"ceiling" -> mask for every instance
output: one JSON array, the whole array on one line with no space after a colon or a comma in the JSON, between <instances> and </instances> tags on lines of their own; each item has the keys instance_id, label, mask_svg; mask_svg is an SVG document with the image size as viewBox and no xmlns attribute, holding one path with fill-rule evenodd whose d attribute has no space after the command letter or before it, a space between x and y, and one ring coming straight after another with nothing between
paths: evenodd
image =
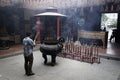
<instances>
[{"instance_id":1,"label":"ceiling","mask_svg":"<svg viewBox=\"0 0 120 80\"><path fill-rule=\"evenodd\" d=\"M120 0L0 0L0 6L4 7L5 6L11 6L15 4L19 4L18 3L22 5L20 6L24 8L35 9L45 9L49 7L62 8L70 8L83 7L87 6L100 5L104 4L108 2L120 3Z\"/></svg>"}]
</instances>

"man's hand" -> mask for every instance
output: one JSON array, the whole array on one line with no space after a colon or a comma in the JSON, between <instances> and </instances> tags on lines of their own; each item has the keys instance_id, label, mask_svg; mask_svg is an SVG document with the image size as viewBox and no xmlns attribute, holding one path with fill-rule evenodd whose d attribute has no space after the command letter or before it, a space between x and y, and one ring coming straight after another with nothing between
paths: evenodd
<instances>
[{"instance_id":1,"label":"man's hand","mask_svg":"<svg viewBox=\"0 0 120 80\"><path fill-rule=\"evenodd\" d=\"M33 42L34 46L32 47L35 47L36 43L35 39Z\"/></svg>"}]
</instances>

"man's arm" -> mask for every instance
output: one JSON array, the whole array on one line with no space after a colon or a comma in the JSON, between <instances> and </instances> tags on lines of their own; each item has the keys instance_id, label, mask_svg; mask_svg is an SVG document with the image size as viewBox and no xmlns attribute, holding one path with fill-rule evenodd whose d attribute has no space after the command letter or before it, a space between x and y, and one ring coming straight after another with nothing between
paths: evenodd
<instances>
[{"instance_id":1,"label":"man's arm","mask_svg":"<svg viewBox=\"0 0 120 80\"><path fill-rule=\"evenodd\" d=\"M34 48L36 44L34 40L33 42L32 38L29 42L31 46L32 45Z\"/></svg>"}]
</instances>

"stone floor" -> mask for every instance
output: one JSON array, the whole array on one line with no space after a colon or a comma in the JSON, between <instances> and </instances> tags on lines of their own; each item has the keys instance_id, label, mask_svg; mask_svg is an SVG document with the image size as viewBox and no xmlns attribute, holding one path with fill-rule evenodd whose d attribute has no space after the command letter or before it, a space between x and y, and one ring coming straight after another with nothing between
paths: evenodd
<instances>
[{"instance_id":1,"label":"stone floor","mask_svg":"<svg viewBox=\"0 0 120 80\"><path fill-rule=\"evenodd\" d=\"M101 56L100 61L102 63L98 64L96 63L92 64L84 62L82 62L70 59L59 57L57 57L57 62L56 66L52 67L53 66L47 66L43 64L43 59L39 50L39 43L34 49L34 59L33 70L35 73L35 75L30 77L25 76L24 73L24 67L23 69L24 63L24 59L22 54L23 52L23 48L22 44L18 45L14 45L12 46L8 49L4 50L0 50L0 80L69 80L67 79L72 80L120 80L120 49L120 45L116 44L112 42L110 44L108 41L108 45L106 49L100 48L99 51L99 55ZM119 60L112 59L108 59L111 57L113 58L115 57L116 59L116 55L119 59ZM50 62L50 55L49 57L48 56Z\"/></svg>"},{"instance_id":2,"label":"stone floor","mask_svg":"<svg viewBox=\"0 0 120 80\"><path fill-rule=\"evenodd\" d=\"M39 50L35 50L37 51L34 51L34 59L33 70L35 74L34 76L30 76L30 77L24 75L24 59L22 53L18 55L9 57L3 58L0 59L0 80L120 80L120 61L113 60L107 59L105 59L101 58L101 63L99 64L96 63L92 64L78 61L70 59L59 57L57 57L57 64L54 66L47 66L43 64L43 59L41 54ZM49 63L51 58L52 57L48 56L49 60Z\"/></svg>"}]
</instances>

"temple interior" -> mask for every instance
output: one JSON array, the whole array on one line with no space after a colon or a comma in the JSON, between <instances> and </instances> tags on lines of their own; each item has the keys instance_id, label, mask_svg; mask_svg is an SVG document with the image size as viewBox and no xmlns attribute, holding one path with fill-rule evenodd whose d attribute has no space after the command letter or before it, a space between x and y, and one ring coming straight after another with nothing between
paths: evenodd
<instances>
[{"instance_id":1,"label":"temple interior","mask_svg":"<svg viewBox=\"0 0 120 80\"><path fill-rule=\"evenodd\" d=\"M32 33L32 39L36 42L36 46L34 48L35 58L34 69L37 76L32 77L27 79L34 80L50 80L50 79L54 80L58 79L59 80L67 80L65 79L74 80L111 80L120 80L120 53L120 0L0 0L0 60L0 66L6 66L4 67L0 67L0 80L26 80L26 78L26 77L21 76L22 72L18 70L15 66L19 67L21 71L23 66L19 59L23 51L23 39L28 31ZM53 53L48 50L49 48L55 51L58 52L55 56L57 63L57 65L51 68L50 66L46 66L42 64L43 59L41 57L40 47L43 43L44 48L44 45L47 53ZM59 39L64 39L64 43L59 43ZM58 72L60 76L58 77L55 76ZM13 69L10 64L15 65ZM62 44L62 50L59 44ZM61 51L58 50L58 47L60 47ZM45 73L48 77L43 76ZM79 72L78 68L83 72ZM12 55L16 55L13 58ZM96 62L98 64L92 64ZM87 72L90 75L86 75ZM5 63L10 61L10 63ZM7 74L7 78L5 78L6 76ZM10 68L6 67L9 66ZM18 78L23 77L20 79ZM47 46L53 46L51 47ZM92 72L93 69L93 74Z\"/></svg>"},{"instance_id":2,"label":"temple interior","mask_svg":"<svg viewBox=\"0 0 120 80\"><path fill-rule=\"evenodd\" d=\"M58 37L62 37L64 38L66 42L74 42L78 41L83 45L87 44L88 45L95 45L103 48L104 49L109 49L109 45L117 44L117 46L120 42L120 36L119 38L120 30L120 2L119 0L90 0L92 1L86 0L83 1L79 0L80 1L74 0L68 0L64 1L60 0L59 1L53 0L34 0L36 1L30 0L1 0L0 3L0 50L8 50L10 47L21 44L26 32L32 32L33 36L33 40L34 39L37 32L39 32L38 37L35 39L38 44L43 42L45 40L54 40L60 38ZM55 14L49 16L49 13L46 16L42 15L42 16L38 14L42 13L46 13L44 12L54 12L62 14L59 16L54 16ZM40 29L35 27L38 26L36 22L40 22ZM115 31L114 36L112 36L113 31ZM65 16L60 16L63 15ZM40 18L39 20L37 19Z\"/></svg>"}]
</instances>

